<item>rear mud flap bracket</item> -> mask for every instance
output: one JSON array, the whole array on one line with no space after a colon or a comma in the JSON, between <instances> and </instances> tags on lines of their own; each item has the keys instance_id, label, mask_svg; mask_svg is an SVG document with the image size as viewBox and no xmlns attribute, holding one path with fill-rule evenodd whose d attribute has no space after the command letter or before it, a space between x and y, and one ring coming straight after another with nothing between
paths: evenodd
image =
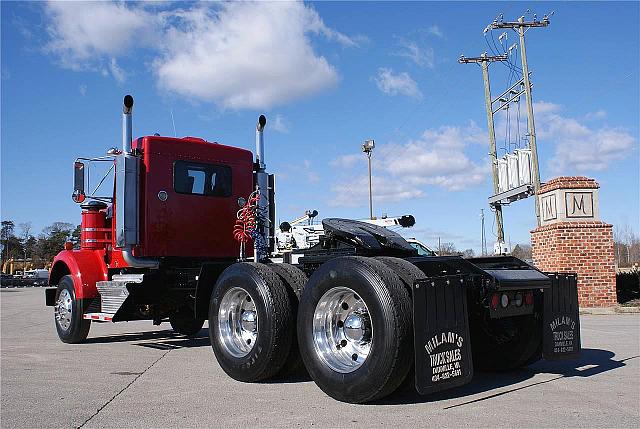
<instances>
[{"instance_id":1,"label":"rear mud flap bracket","mask_svg":"<svg viewBox=\"0 0 640 429\"><path fill-rule=\"evenodd\" d=\"M425 395L463 385L469 382L473 376L473 367L468 320L466 293L466 286L474 277L467 275L451 275L449 276L433 277L418 281L413 286L414 343L415 347L415 385L418 393Z\"/></svg>"},{"instance_id":2,"label":"rear mud flap bracket","mask_svg":"<svg viewBox=\"0 0 640 429\"><path fill-rule=\"evenodd\" d=\"M573 274L553 273L546 273L551 280L551 288L544 290L543 347L543 357L548 360L567 359L577 358L581 350L579 311L577 289L577 276Z\"/></svg>"}]
</instances>

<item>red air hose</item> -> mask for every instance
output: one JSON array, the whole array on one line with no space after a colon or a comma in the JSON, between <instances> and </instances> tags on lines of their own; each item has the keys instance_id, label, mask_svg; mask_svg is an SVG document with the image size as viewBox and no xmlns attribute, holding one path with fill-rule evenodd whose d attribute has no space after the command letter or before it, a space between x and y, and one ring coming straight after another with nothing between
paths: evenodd
<instances>
[{"instance_id":1,"label":"red air hose","mask_svg":"<svg viewBox=\"0 0 640 429\"><path fill-rule=\"evenodd\" d=\"M260 199L260 192L255 190L249 197L244 207L238 211L237 218L233 233L235 240L242 243L246 243L252 238L251 233L257 228L257 213L258 203Z\"/></svg>"}]
</instances>

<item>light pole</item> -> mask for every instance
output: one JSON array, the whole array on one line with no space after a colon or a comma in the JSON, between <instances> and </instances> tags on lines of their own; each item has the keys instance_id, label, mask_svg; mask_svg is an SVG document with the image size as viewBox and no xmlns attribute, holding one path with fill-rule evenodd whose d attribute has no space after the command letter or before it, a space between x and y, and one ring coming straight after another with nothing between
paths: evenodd
<instances>
[{"instance_id":1,"label":"light pole","mask_svg":"<svg viewBox=\"0 0 640 429\"><path fill-rule=\"evenodd\" d=\"M375 143L373 139L368 139L370 140L366 140L362 146L362 151L367 155L368 161L369 185L369 201L370 215L370 219L374 219L373 213L372 202L372 176L371 159L371 155L373 150L375 146Z\"/></svg>"}]
</instances>

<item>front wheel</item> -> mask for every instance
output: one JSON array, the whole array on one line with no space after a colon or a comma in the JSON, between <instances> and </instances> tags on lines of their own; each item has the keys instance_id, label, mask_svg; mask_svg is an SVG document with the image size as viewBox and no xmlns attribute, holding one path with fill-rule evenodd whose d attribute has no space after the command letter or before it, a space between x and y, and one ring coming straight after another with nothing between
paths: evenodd
<instances>
[{"instance_id":1,"label":"front wheel","mask_svg":"<svg viewBox=\"0 0 640 429\"><path fill-rule=\"evenodd\" d=\"M411 326L411 303L409 294L400 278L382 262L370 258L356 257L339 257L326 262L312 275L302 295L298 315L298 339L302 357L309 373L319 387L330 396L344 402L361 403L379 399L391 393L399 387L407 375L413 360Z\"/></svg>"},{"instance_id":2,"label":"front wheel","mask_svg":"<svg viewBox=\"0 0 640 429\"><path fill-rule=\"evenodd\" d=\"M61 341L68 343L79 343L83 341L87 338L90 328L91 320L83 320L83 308L82 301L77 299L76 296L72 277L66 274L60 281L57 287L56 296L56 300L54 308L55 322L58 335Z\"/></svg>"}]
</instances>

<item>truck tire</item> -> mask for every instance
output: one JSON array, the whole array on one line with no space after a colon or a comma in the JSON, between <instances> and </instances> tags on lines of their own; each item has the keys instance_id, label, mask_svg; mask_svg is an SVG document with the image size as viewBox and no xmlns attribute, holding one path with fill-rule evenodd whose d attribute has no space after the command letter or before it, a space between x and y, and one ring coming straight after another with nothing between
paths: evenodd
<instances>
[{"instance_id":1,"label":"truck tire","mask_svg":"<svg viewBox=\"0 0 640 429\"><path fill-rule=\"evenodd\" d=\"M261 381L270 378L280 371L289 355L295 326L293 318L291 305L286 288L279 276L264 264L243 262L231 265L220 275L212 293L209 309L209 335L213 351L222 369L235 380L247 382Z\"/></svg>"},{"instance_id":2,"label":"truck tire","mask_svg":"<svg viewBox=\"0 0 640 429\"><path fill-rule=\"evenodd\" d=\"M339 257L330 260L319 267L310 278L301 298L298 316L298 339L303 360L310 375L319 387L328 395L338 400L353 403L362 403L379 399L390 394L400 386L408 373L413 359L412 349L411 310L410 297L400 278L383 263L372 258L358 257Z\"/></svg>"},{"instance_id":3,"label":"truck tire","mask_svg":"<svg viewBox=\"0 0 640 429\"><path fill-rule=\"evenodd\" d=\"M500 372L512 370L531 364L540 359L541 355L542 333L541 318L535 314L499 319L489 319L488 315L478 319L469 321L474 367L480 371Z\"/></svg>"},{"instance_id":4,"label":"truck tire","mask_svg":"<svg viewBox=\"0 0 640 429\"><path fill-rule=\"evenodd\" d=\"M181 309L170 315L169 320L171 326L174 332L191 338L196 336L202 328L204 324L204 319L196 319L194 316L194 311L189 309Z\"/></svg>"},{"instance_id":5,"label":"truck tire","mask_svg":"<svg viewBox=\"0 0 640 429\"><path fill-rule=\"evenodd\" d=\"M382 256L373 258L382 262L396 273L404 283L410 297L412 298L413 294L412 288L415 282L426 277L423 271L409 261L395 257ZM415 392L415 367L414 365L415 349L413 341L411 343L411 348L412 364L403 384L399 388L400 391L411 391Z\"/></svg>"},{"instance_id":6,"label":"truck tire","mask_svg":"<svg viewBox=\"0 0 640 429\"><path fill-rule=\"evenodd\" d=\"M90 329L91 321L83 319L84 308L83 307L83 301L76 299L75 291L72 277L69 274L61 278L58 284L56 294L56 300L54 308L54 313L56 329L59 337L62 342L69 343L82 343L87 337Z\"/></svg>"},{"instance_id":7,"label":"truck tire","mask_svg":"<svg viewBox=\"0 0 640 429\"><path fill-rule=\"evenodd\" d=\"M276 273L286 287L291 305L292 323L294 327L296 323L300 297L308 280L308 278L304 272L298 268L290 264L285 263L269 264L272 271ZM300 355L297 336L295 328L291 332L292 337L291 348L289 355L283 367L277 375L284 377L303 372L304 366Z\"/></svg>"},{"instance_id":8,"label":"truck tire","mask_svg":"<svg viewBox=\"0 0 640 429\"><path fill-rule=\"evenodd\" d=\"M417 280L426 278L425 273L415 265L408 261L400 258L394 257L383 256L373 258L380 261L397 274L400 278L409 292L411 298L413 285Z\"/></svg>"}]
</instances>

